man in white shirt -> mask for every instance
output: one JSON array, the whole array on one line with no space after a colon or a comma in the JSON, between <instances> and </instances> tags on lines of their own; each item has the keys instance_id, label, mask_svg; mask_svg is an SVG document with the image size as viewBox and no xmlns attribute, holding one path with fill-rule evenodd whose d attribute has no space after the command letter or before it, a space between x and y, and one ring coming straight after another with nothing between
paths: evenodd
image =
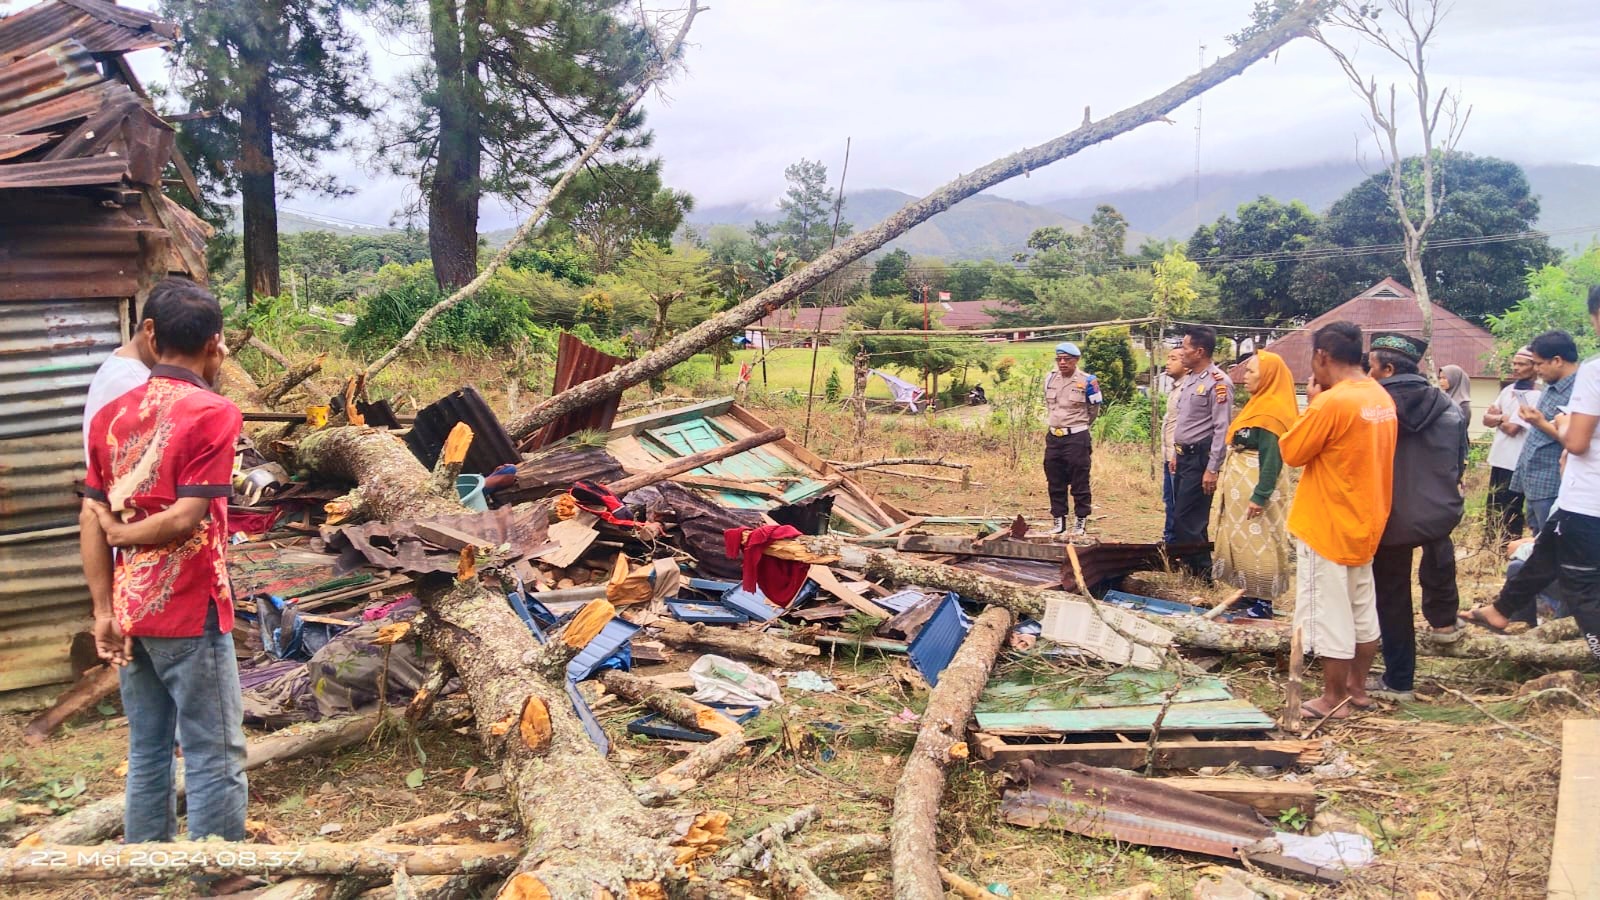
<instances>
[{"instance_id":1,"label":"man in white shirt","mask_svg":"<svg viewBox=\"0 0 1600 900\"><path fill-rule=\"evenodd\" d=\"M130 339L101 364L91 382L86 400L83 423L85 459L88 466L88 437L90 423L99 411L129 391L146 383L156 359L154 338L155 319L147 318L139 322ZM109 589L115 550L110 555L105 552L106 538L99 521L88 504L84 504L80 517L80 549L88 585L97 610L111 608ZM109 621L96 618L96 637L114 643L123 640L120 634L98 633ZM151 298L181 281L166 278L151 290Z\"/></svg>"},{"instance_id":2,"label":"man in white shirt","mask_svg":"<svg viewBox=\"0 0 1600 900\"><path fill-rule=\"evenodd\" d=\"M1512 383L1506 386L1483 416L1483 424L1495 430L1488 460L1491 468L1486 510L1490 526L1500 528L1502 545L1521 536L1525 523L1523 495L1510 486L1523 445L1527 439L1526 424L1518 412L1523 405L1536 407L1540 393L1534 376L1533 359L1530 349L1524 346L1516 352L1511 361Z\"/></svg>"},{"instance_id":3,"label":"man in white shirt","mask_svg":"<svg viewBox=\"0 0 1600 900\"><path fill-rule=\"evenodd\" d=\"M1556 506L1519 575L1507 582L1494 604L1469 611L1462 618L1498 631L1526 608L1536 603L1536 594L1554 580L1566 601L1590 652L1600 660L1600 434L1600 356L1584 362L1578 369L1569 402L1552 422L1565 456ZM1595 330L1600 334L1600 284L1590 288L1586 304Z\"/></svg>"}]
</instances>

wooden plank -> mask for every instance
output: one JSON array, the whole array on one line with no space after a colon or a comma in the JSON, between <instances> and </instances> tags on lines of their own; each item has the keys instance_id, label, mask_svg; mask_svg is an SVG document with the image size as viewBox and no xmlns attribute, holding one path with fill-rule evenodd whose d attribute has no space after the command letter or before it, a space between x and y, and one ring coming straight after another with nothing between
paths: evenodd
<instances>
[{"instance_id":1,"label":"wooden plank","mask_svg":"<svg viewBox=\"0 0 1600 900\"><path fill-rule=\"evenodd\" d=\"M597 515L581 510L577 515L548 527L548 537L560 546L539 556L541 561L558 568L565 568L577 560L599 536L594 524L599 521Z\"/></svg>"},{"instance_id":2,"label":"wooden plank","mask_svg":"<svg viewBox=\"0 0 1600 900\"><path fill-rule=\"evenodd\" d=\"M642 416L615 423L613 427L607 434L608 442L621 437L638 435L649 429L664 427L703 418L707 419L727 412L734 402L732 396L725 396L669 411Z\"/></svg>"},{"instance_id":3,"label":"wooden plank","mask_svg":"<svg viewBox=\"0 0 1600 900\"><path fill-rule=\"evenodd\" d=\"M1566 719L1563 724L1561 773L1556 824L1547 889L1548 898L1600 898L1600 805L1594 801L1600 790L1600 720L1584 719Z\"/></svg>"},{"instance_id":4,"label":"wooden plank","mask_svg":"<svg viewBox=\"0 0 1600 900\"><path fill-rule=\"evenodd\" d=\"M1007 538L980 541L957 535L904 535L897 541L897 549L904 552L968 555L987 557L1061 563L1067 561L1066 546L1058 543L1045 544Z\"/></svg>"},{"instance_id":5,"label":"wooden plank","mask_svg":"<svg viewBox=\"0 0 1600 900\"><path fill-rule=\"evenodd\" d=\"M668 479L675 483L690 487L733 492L754 495L781 502L784 496L783 492L764 484L756 482L747 482L711 476L699 475L685 473Z\"/></svg>"},{"instance_id":6,"label":"wooden plank","mask_svg":"<svg viewBox=\"0 0 1600 900\"><path fill-rule=\"evenodd\" d=\"M422 538L444 549L458 551L470 546L475 547L491 545L483 539L445 525L418 522L413 524L413 530Z\"/></svg>"},{"instance_id":7,"label":"wooden plank","mask_svg":"<svg viewBox=\"0 0 1600 900\"><path fill-rule=\"evenodd\" d=\"M1151 730L1162 709L1161 703L1135 706L1013 712L979 712L974 714L978 726L988 733L1025 735L1062 734L1084 734ZM1215 732L1267 730L1276 727L1276 721L1252 704L1242 700L1223 700L1171 704L1161 723L1162 732L1197 731Z\"/></svg>"},{"instance_id":8,"label":"wooden plank","mask_svg":"<svg viewBox=\"0 0 1600 900\"><path fill-rule=\"evenodd\" d=\"M1304 783L1233 777L1206 776L1202 777L1165 777L1150 780L1208 796L1232 801L1250 806L1270 819L1275 819L1290 809L1297 809L1308 817L1312 815L1316 807L1318 792L1314 786Z\"/></svg>"},{"instance_id":9,"label":"wooden plank","mask_svg":"<svg viewBox=\"0 0 1600 900\"><path fill-rule=\"evenodd\" d=\"M1155 758L1158 769L1182 769L1233 764L1283 766L1320 763L1322 759L1321 742L1314 740L1258 740L1181 742L1162 740L1157 743ZM1089 765L1133 769L1145 766L1147 747L1144 741L1111 740L1076 743L1008 743L998 736L976 731L971 742L988 765L999 768L1015 764L1026 759L1049 765L1079 762Z\"/></svg>"},{"instance_id":10,"label":"wooden plank","mask_svg":"<svg viewBox=\"0 0 1600 900\"><path fill-rule=\"evenodd\" d=\"M862 540L873 540L889 538L922 524L925 517L914 516L903 521L865 536Z\"/></svg>"},{"instance_id":11,"label":"wooden plank","mask_svg":"<svg viewBox=\"0 0 1600 900\"><path fill-rule=\"evenodd\" d=\"M1102 683L1081 688L1066 688L1048 684L993 682L987 685L976 709L980 713L1024 713L1151 705L1158 706L1165 701L1165 692L1171 689L1173 675L1167 672L1126 670L1113 673ZM1200 677L1185 683L1172 698L1174 704L1233 700L1234 696L1222 680L1212 677Z\"/></svg>"},{"instance_id":12,"label":"wooden plank","mask_svg":"<svg viewBox=\"0 0 1600 900\"><path fill-rule=\"evenodd\" d=\"M688 671L680 672L665 673L657 675L643 676L643 679L658 687L669 690L694 690L694 684L692 676Z\"/></svg>"},{"instance_id":13,"label":"wooden plank","mask_svg":"<svg viewBox=\"0 0 1600 900\"><path fill-rule=\"evenodd\" d=\"M838 599L853 609L878 621L886 620L891 616L884 608L851 591L838 581L830 569L821 565L812 565L808 575L824 591Z\"/></svg>"}]
</instances>

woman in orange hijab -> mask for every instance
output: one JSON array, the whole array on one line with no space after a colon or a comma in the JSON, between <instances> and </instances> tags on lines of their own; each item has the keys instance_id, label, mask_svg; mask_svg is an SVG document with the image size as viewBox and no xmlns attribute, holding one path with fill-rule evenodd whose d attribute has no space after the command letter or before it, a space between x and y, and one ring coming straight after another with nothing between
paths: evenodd
<instances>
[{"instance_id":1,"label":"woman in orange hijab","mask_svg":"<svg viewBox=\"0 0 1600 900\"><path fill-rule=\"evenodd\" d=\"M1292 374L1280 355L1260 350L1245 362L1244 383L1250 397L1230 427L1228 456L1222 468L1212 510L1211 532L1215 537L1213 578L1243 589L1247 612L1254 616L1271 617L1271 601L1287 589L1290 569L1286 521L1293 476L1285 477L1278 441L1298 417L1299 411Z\"/></svg>"}]
</instances>

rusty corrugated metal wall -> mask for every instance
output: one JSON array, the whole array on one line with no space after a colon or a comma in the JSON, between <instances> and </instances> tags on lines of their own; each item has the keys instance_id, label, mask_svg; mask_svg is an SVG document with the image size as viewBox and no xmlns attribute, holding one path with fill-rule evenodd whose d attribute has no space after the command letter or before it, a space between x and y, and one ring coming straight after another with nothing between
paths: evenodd
<instances>
[{"instance_id":1,"label":"rusty corrugated metal wall","mask_svg":"<svg viewBox=\"0 0 1600 900\"><path fill-rule=\"evenodd\" d=\"M588 345L569 333L563 332L559 335L557 366L552 396L562 393L575 385L603 375L623 364L629 360L607 354ZM564 415L537 432L521 445L522 452L530 452L549 445L580 430L607 431L612 427L621 397L620 393L609 396L599 403Z\"/></svg>"},{"instance_id":2,"label":"rusty corrugated metal wall","mask_svg":"<svg viewBox=\"0 0 1600 900\"><path fill-rule=\"evenodd\" d=\"M0 693L70 681L74 676L69 653L74 634L87 630L92 617L78 547L78 530L75 518L70 525L52 529L0 535L0 623Z\"/></svg>"}]
</instances>

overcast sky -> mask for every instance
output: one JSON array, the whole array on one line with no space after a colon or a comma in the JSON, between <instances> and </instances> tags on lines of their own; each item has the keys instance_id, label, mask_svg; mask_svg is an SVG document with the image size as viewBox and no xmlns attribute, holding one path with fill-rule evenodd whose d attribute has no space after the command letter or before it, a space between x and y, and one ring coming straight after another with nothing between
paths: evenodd
<instances>
[{"instance_id":1,"label":"overcast sky","mask_svg":"<svg viewBox=\"0 0 1600 900\"><path fill-rule=\"evenodd\" d=\"M1229 49L1223 37L1246 23L1252 0L712 0L691 33L686 70L646 105L669 185L692 192L702 205L741 202L772 203L783 188L782 169L802 156L823 160L837 180L847 137L852 139L848 188L888 187L919 194L1008 152L1076 128L1087 104L1096 119L1162 91L1197 68L1202 43L1208 62ZM1473 108L1463 148L1524 162L1599 162L1600 27L1585 0L1459 0L1437 35L1433 83L1459 89ZM1373 156L1360 105L1325 50L1303 39L1204 96L1199 161L1202 172L1248 171ZM995 189L998 194L1029 200L1172 182L1193 172L1196 162L1196 102L1174 112L1175 125L1153 124ZM388 223L403 185L369 174L356 160L345 154L325 161L359 190L355 196L331 200L305 195L284 199L283 206L376 225ZM374 75L390 79L416 61L404 58L402 42L369 33ZM486 202L480 227L486 230L514 223L515 211ZM162 52L145 51L134 62L149 81L162 79ZM0 10L19 10L26 2L0 0ZM152 8L155 0L130 0L127 5Z\"/></svg>"}]
</instances>

